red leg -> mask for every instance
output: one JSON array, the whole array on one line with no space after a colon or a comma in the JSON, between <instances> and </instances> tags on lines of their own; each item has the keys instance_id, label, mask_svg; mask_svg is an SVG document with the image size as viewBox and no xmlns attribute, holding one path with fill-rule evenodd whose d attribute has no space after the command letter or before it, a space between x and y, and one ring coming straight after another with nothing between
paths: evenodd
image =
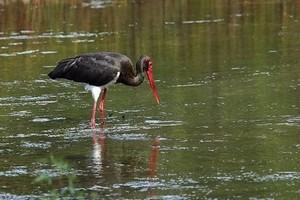
<instances>
[{"instance_id":1,"label":"red leg","mask_svg":"<svg viewBox=\"0 0 300 200\"><path fill-rule=\"evenodd\" d=\"M90 124L92 128L95 128L95 116L97 104L97 102L94 102L93 108L91 121Z\"/></svg>"},{"instance_id":2,"label":"red leg","mask_svg":"<svg viewBox=\"0 0 300 200\"><path fill-rule=\"evenodd\" d=\"M105 144L105 138L106 140L105 134L105 130L104 123L102 123L101 126L100 141L102 152L104 152Z\"/></svg>"},{"instance_id":3,"label":"red leg","mask_svg":"<svg viewBox=\"0 0 300 200\"><path fill-rule=\"evenodd\" d=\"M105 123L104 108L105 98L107 89L105 88L104 87L102 94L102 95L99 106L100 114L102 119L102 123Z\"/></svg>"}]
</instances>

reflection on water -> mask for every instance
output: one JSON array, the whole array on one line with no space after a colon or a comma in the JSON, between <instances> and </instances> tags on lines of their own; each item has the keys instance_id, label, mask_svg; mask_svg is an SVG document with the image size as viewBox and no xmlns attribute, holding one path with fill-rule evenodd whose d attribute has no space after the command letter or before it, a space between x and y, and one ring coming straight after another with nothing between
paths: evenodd
<instances>
[{"instance_id":1,"label":"reflection on water","mask_svg":"<svg viewBox=\"0 0 300 200\"><path fill-rule=\"evenodd\" d=\"M299 129L300 125L299 100L299 3L292 1L223 1L137 1L116 0L106 1L0 1L0 130L0 198L26 199L49 195L49 186L30 184L40 173L55 177L64 175L49 164L40 162L40 158L48 158L50 154L64 157L76 174L75 188L88 196L95 192L105 199L167 199L214 198L243 199L276 198L298 199L300 178L299 169ZM107 118L105 127L98 126L93 130L89 126L91 95L82 90L82 85L68 81L52 81L46 76L60 59L94 51L116 51L124 54L134 60L144 53L152 57L155 67L156 84L161 100L159 107L153 103L146 83L135 89L121 86L110 88L105 110ZM64 188L64 181L54 186Z\"/></svg>"},{"instance_id":2,"label":"reflection on water","mask_svg":"<svg viewBox=\"0 0 300 200\"><path fill-rule=\"evenodd\" d=\"M106 157L105 153L107 150L105 147L105 139L106 141L105 129L104 124L101 124L101 129L100 127L99 133L96 129L92 129L93 135L93 148L94 146L93 155L93 159L95 170L95 175L97 174L101 174L102 164L104 161ZM154 177L156 176L156 164L159 153L160 146L160 142L158 137L155 137L151 146L151 154L149 162L149 176L153 178ZM129 135L125 133L121 135L117 135L112 137L110 135L109 139L118 140L123 140L121 141L128 140L145 140L145 138L141 138L138 134L131 134ZM127 135L126 138L122 136Z\"/></svg>"},{"instance_id":3,"label":"reflection on water","mask_svg":"<svg viewBox=\"0 0 300 200\"><path fill-rule=\"evenodd\" d=\"M102 126L99 134L95 131L97 130L93 130L93 164L94 172L95 176L100 176L102 171L102 164L105 157L103 154L105 153L105 128L103 127Z\"/></svg>"},{"instance_id":4,"label":"reflection on water","mask_svg":"<svg viewBox=\"0 0 300 200\"><path fill-rule=\"evenodd\" d=\"M160 143L159 139L160 138L156 137L153 142L152 147L150 159L149 164L149 177L154 178L156 176L157 160L159 155Z\"/></svg>"}]
</instances>

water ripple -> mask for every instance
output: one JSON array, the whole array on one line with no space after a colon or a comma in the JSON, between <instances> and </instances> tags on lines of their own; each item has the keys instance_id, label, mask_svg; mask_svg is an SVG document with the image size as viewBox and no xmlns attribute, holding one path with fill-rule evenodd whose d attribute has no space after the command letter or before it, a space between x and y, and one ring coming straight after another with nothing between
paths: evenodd
<instances>
[{"instance_id":1,"label":"water ripple","mask_svg":"<svg viewBox=\"0 0 300 200\"><path fill-rule=\"evenodd\" d=\"M145 123L155 126L161 126L159 127L170 126L176 126L183 125L183 122L182 121L166 120L168 121L158 120L145 120Z\"/></svg>"},{"instance_id":2,"label":"water ripple","mask_svg":"<svg viewBox=\"0 0 300 200\"><path fill-rule=\"evenodd\" d=\"M279 172L272 174L261 175L257 173L253 172L246 172L239 175L232 175L224 174L217 176L209 177L208 179L215 179L227 182L230 181L237 181L235 180L241 181L246 180L249 182L264 182L288 180L300 180L300 172L286 171L281 171L283 172ZM206 179L208 178L203 177L202 178Z\"/></svg>"},{"instance_id":3,"label":"water ripple","mask_svg":"<svg viewBox=\"0 0 300 200\"><path fill-rule=\"evenodd\" d=\"M88 2L84 2L80 4L84 7L89 7L93 9L97 9L104 8L110 5L112 5L113 2L110 0L105 0L99 1L95 0L91 0L91 1L87 3Z\"/></svg>"},{"instance_id":4,"label":"water ripple","mask_svg":"<svg viewBox=\"0 0 300 200\"><path fill-rule=\"evenodd\" d=\"M213 23L222 22L225 20L223 19L212 19L210 20L194 20L184 21L181 23L186 24L196 24L209 23Z\"/></svg>"},{"instance_id":5,"label":"water ripple","mask_svg":"<svg viewBox=\"0 0 300 200\"><path fill-rule=\"evenodd\" d=\"M146 134L132 133L124 134L124 133L122 134L117 134L109 135L109 138L115 140L120 140L124 141L131 140L148 140L147 136Z\"/></svg>"},{"instance_id":6,"label":"water ripple","mask_svg":"<svg viewBox=\"0 0 300 200\"><path fill-rule=\"evenodd\" d=\"M15 166L13 167L12 168L12 169L5 171L0 171L0 177L2 176L9 177L13 177L23 175L28 174L27 167L25 166Z\"/></svg>"},{"instance_id":7,"label":"water ripple","mask_svg":"<svg viewBox=\"0 0 300 200\"><path fill-rule=\"evenodd\" d=\"M22 147L27 148L36 148L43 149L47 149L51 147L51 142L42 142L38 143L34 142L29 142L23 141L21 145Z\"/></svg>"}]
</instances>

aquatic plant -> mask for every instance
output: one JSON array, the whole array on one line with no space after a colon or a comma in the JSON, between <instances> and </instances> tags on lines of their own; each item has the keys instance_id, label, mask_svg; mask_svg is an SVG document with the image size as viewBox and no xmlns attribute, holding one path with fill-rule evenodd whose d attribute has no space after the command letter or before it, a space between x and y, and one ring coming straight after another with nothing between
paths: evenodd
<instances>
[{"instance_id":1,"label":"aquatic plant","mask_svg":"<svg viewBox=\"0 0 300 200\"><path fill-rule=\"evenodd\" d=\"M85 199L89 194L89 199L96 199L98 195L95 193L87 194L83 191L78 188L76 188L75 181L77 178L75 170L63 157L55 157L52 155L50 155L49 158L40 161L50 164L54 168L52 173L41 173L34 179L33 183L41 186L45 184L48 188L48 192L44 194L39 198L43 199Z\"/></svg>"}]
</instances>

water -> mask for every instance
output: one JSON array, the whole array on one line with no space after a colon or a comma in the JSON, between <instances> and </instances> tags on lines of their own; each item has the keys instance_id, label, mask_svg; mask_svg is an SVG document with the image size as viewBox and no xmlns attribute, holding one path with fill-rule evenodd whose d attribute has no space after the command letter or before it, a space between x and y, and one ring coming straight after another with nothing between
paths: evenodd
<instances>
[{"instance_id":1,"label":"water","mask_svg":"<svg viewBox=\"0 0 300 200\"><path fill-rule=\"evenodd\" d=\"M74 189L90 197L94 195L108 199L195 199L230 198L257 199L261 198L280 199L297 199L300 195L299 185L300 181L299 154L300 147L299 132L300 121L299 102L300 69L299 65L299 5L293 1L262 1L258 2L240 1L123 1L26 1L0 2L0 110L0 177L0 197L10 199L38 198L49 195L53 190L66 187L68 182L58 177L69 177L68 172L59 170L52 164L44 160L52 156L69 164L76 176ZM120 85L109 87L105 109L107 122L103 128L98 124L94 131L89 126L92 104L91 95L84 91L82 85L64 80L52 81L47 76L58 60L84 53L96 51L114 51L126 54L134 61L142 54L150 55L154 64L154 74L161 104L156 104L146 82L136 88ZM42 173L54 179L52 184L33 182Z\"/></svg>"}]
</instances>

